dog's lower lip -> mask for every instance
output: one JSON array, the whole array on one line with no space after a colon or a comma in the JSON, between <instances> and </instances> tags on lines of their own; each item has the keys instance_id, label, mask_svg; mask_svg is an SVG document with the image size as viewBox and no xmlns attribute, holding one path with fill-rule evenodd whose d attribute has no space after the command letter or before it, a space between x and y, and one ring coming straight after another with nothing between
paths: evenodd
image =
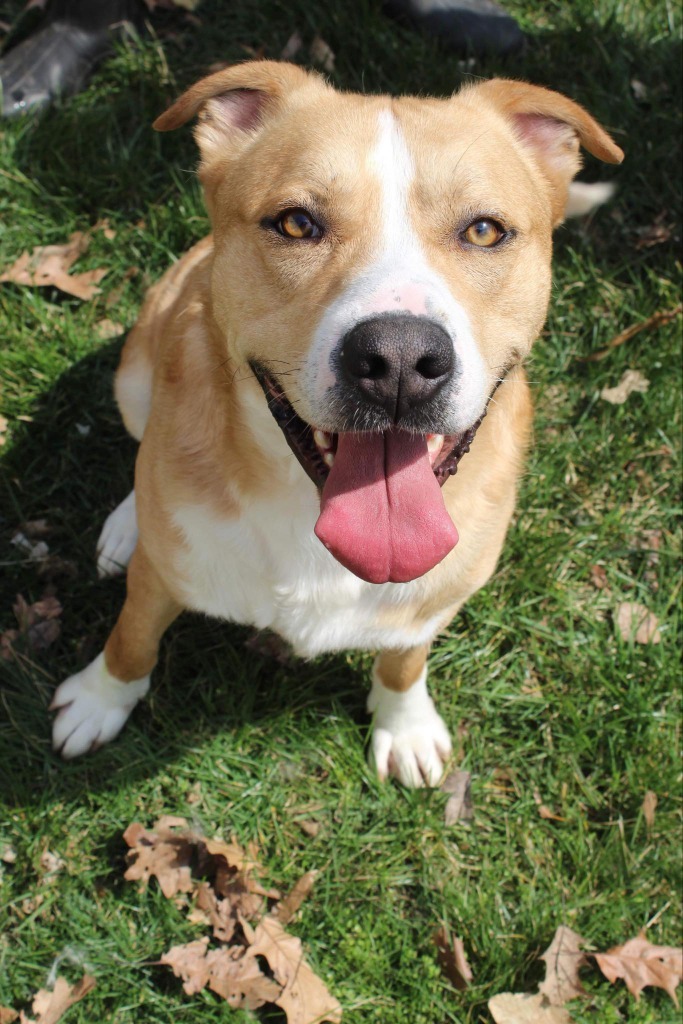
<instances>
[{"instance_id":1,"label":"dog's lower lip","mask_svg":"<svg viewBox=\"0 0 683 1024\"><path fill-rule=\"evenodd\" d=\"M263 391L270 411L300 464L312 481L321 491L334 461L338 435L312 426L299 417L287 399L284 390L275 377L260 364L252 363L251 368ZM433 471L440 485L457 472L457 467L461 459L469 450L477 430L486 413L485 410L480 419L467 430L457 435L427 433L425 437Z\"/></svg>"}]
</instances>

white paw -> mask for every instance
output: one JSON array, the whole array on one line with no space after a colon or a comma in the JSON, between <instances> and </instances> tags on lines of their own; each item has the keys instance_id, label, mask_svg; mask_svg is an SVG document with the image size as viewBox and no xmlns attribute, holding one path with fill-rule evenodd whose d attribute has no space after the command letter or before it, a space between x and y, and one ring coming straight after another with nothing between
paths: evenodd
<instances>
[{"instance_id":1,"label":"white paw","mask_svg":"<svg viewBox=\"0 0 683 1024\"><path fill-rule=\"evenodd\" d=\"M97 570L100 578L117 575L124 572L131 558L137 542L138 534L135 501L135 492L133 489L129 494L106 519L97 544Z\"/></svg>"},{"instance_id":2,"label":"white paw","mask_svg":"<svg viewBox=\"0 0 683 1024\"><path fill-rule=\"evenodd\" d=\"M64 758L69 759L94 750L113 739L120 731L136 704L149 691L149 676L124 684L107 671L103 652L80 673L72 676L60 685L56 691L49 709L59 711L53 725L53 746Z\"/></svg>"},{"instance_id":3,"label":"white paw","mask_svg":"<svg viewBox=\"0 0 683 1024\"><path fill-rule=\"evenodd\" d=\"M374 714L371 754L381 780L392 774L408 787L437 786L443 774L444 763L451 754L452 744L446 727L427 692L426 667L417 682L406 692L395 692L383 686L375 670L373 674L373 684L368 700L368 710Z\"/></svg>"}]
</instances>

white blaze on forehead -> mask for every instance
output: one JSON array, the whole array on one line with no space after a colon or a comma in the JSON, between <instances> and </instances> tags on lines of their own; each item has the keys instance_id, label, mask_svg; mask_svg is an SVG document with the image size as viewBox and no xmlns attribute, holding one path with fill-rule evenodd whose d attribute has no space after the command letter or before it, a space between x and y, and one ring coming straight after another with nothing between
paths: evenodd
<instances>
[{"instance_id":1,"label":"white blaze on forehead","mask_svg":"<svg viewBox=\"0 0 683 1024\"><path fill-rule=\"evenodd\" d=\"M389 107L378 112L376 145L368 152L366 166L381 188L379 208L368 228L377 236L371 261L361 266L344 290L325 312L317 329L309 355L306 373L315 423L327 429L337 429L326 421L326 391L336 383L331 356L347 332L359 321L385 313L406 313L428 317L443 326L453 341L460 371L454 384L453 405L450 421L443 424L443 433L456 433L470 426L483 412L487 397L485 367L474 338L466 310L455 298L444 278L429 265L410 207L410 197L416 173L415 163L400 124Z\"/></svg>"}]
</instances>

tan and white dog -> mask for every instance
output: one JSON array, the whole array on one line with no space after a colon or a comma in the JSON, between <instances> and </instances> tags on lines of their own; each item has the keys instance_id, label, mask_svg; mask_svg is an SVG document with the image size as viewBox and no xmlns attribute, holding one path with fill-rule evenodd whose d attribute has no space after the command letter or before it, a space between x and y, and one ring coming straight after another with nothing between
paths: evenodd
<instances>
[{"instance_id":1,"label":"tan and white dog","mask_svg":"<svg viewBox=\"0 0 683 1024\"><path fill-rule=\"evenodd\" d=\"M532 416L523 363L544 321L549 297L552 229L564 219L571 181L580 166L579 144L604 161L618 163L624 154L583 108L559 94L519 82L496 80L468 86L448 100L344 94L294 65L264 61L230 67L197 83L155 122L158 130L174 129L199 114L200 172L213 229L154 286L124 349L114 388L126 427L140 442L133 493L109 516L99 542L99 569L104 575L129 561L126 602L101 655L55 692L54 746L68 759L112 740L147 690L162 633L184 608L278 632L304 658L351 647L378 651L368 706L374 717L372 751L379 776L394 774L406 785L436 784L451 748L448 732L428 695L426 661L432 639L494 571L512 511Z\"/></svg>"}]
</instances>

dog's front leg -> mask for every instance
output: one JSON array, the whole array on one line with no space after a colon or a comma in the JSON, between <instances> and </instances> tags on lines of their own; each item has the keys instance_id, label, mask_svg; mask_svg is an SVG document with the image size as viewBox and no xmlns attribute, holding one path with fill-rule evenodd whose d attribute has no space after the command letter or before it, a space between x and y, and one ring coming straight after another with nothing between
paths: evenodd
<instances>
[{"instance_id":1,"label":"dog's front leg","mask_svg":"<svg viewBox=\"0 0 683 1024\"><path fill-rule=\"evenodd\" d=\"M438 714L428 693L426 684L428 647L422 646L402 651L385 651L378 656L374 664L372 688L368 700L368 709L373 715L372 755L380 778L384 779L390 774L395 775L405 786L437 785L443 773L443 762L450 756L452 745L446 726Z\"/></svg>"},{"instance_id":2,"label":"dog's front leg","mask_svg":"<svg viewBox=\"0 0 683 1024\"><path fill-rule=\"evenodd\" d=\"M148 692L150 675L157 659L159 642L164 632L182 609L170 595L142 547L138 545L134 552L128 571L126 600L118 620L102 652L85 669L68 679L58 687L50 708L59 712L53 725L53 746L66 758L72 758L95 749L114 738L122 728L135 705Z\"/></svg>"}]
</instances>

